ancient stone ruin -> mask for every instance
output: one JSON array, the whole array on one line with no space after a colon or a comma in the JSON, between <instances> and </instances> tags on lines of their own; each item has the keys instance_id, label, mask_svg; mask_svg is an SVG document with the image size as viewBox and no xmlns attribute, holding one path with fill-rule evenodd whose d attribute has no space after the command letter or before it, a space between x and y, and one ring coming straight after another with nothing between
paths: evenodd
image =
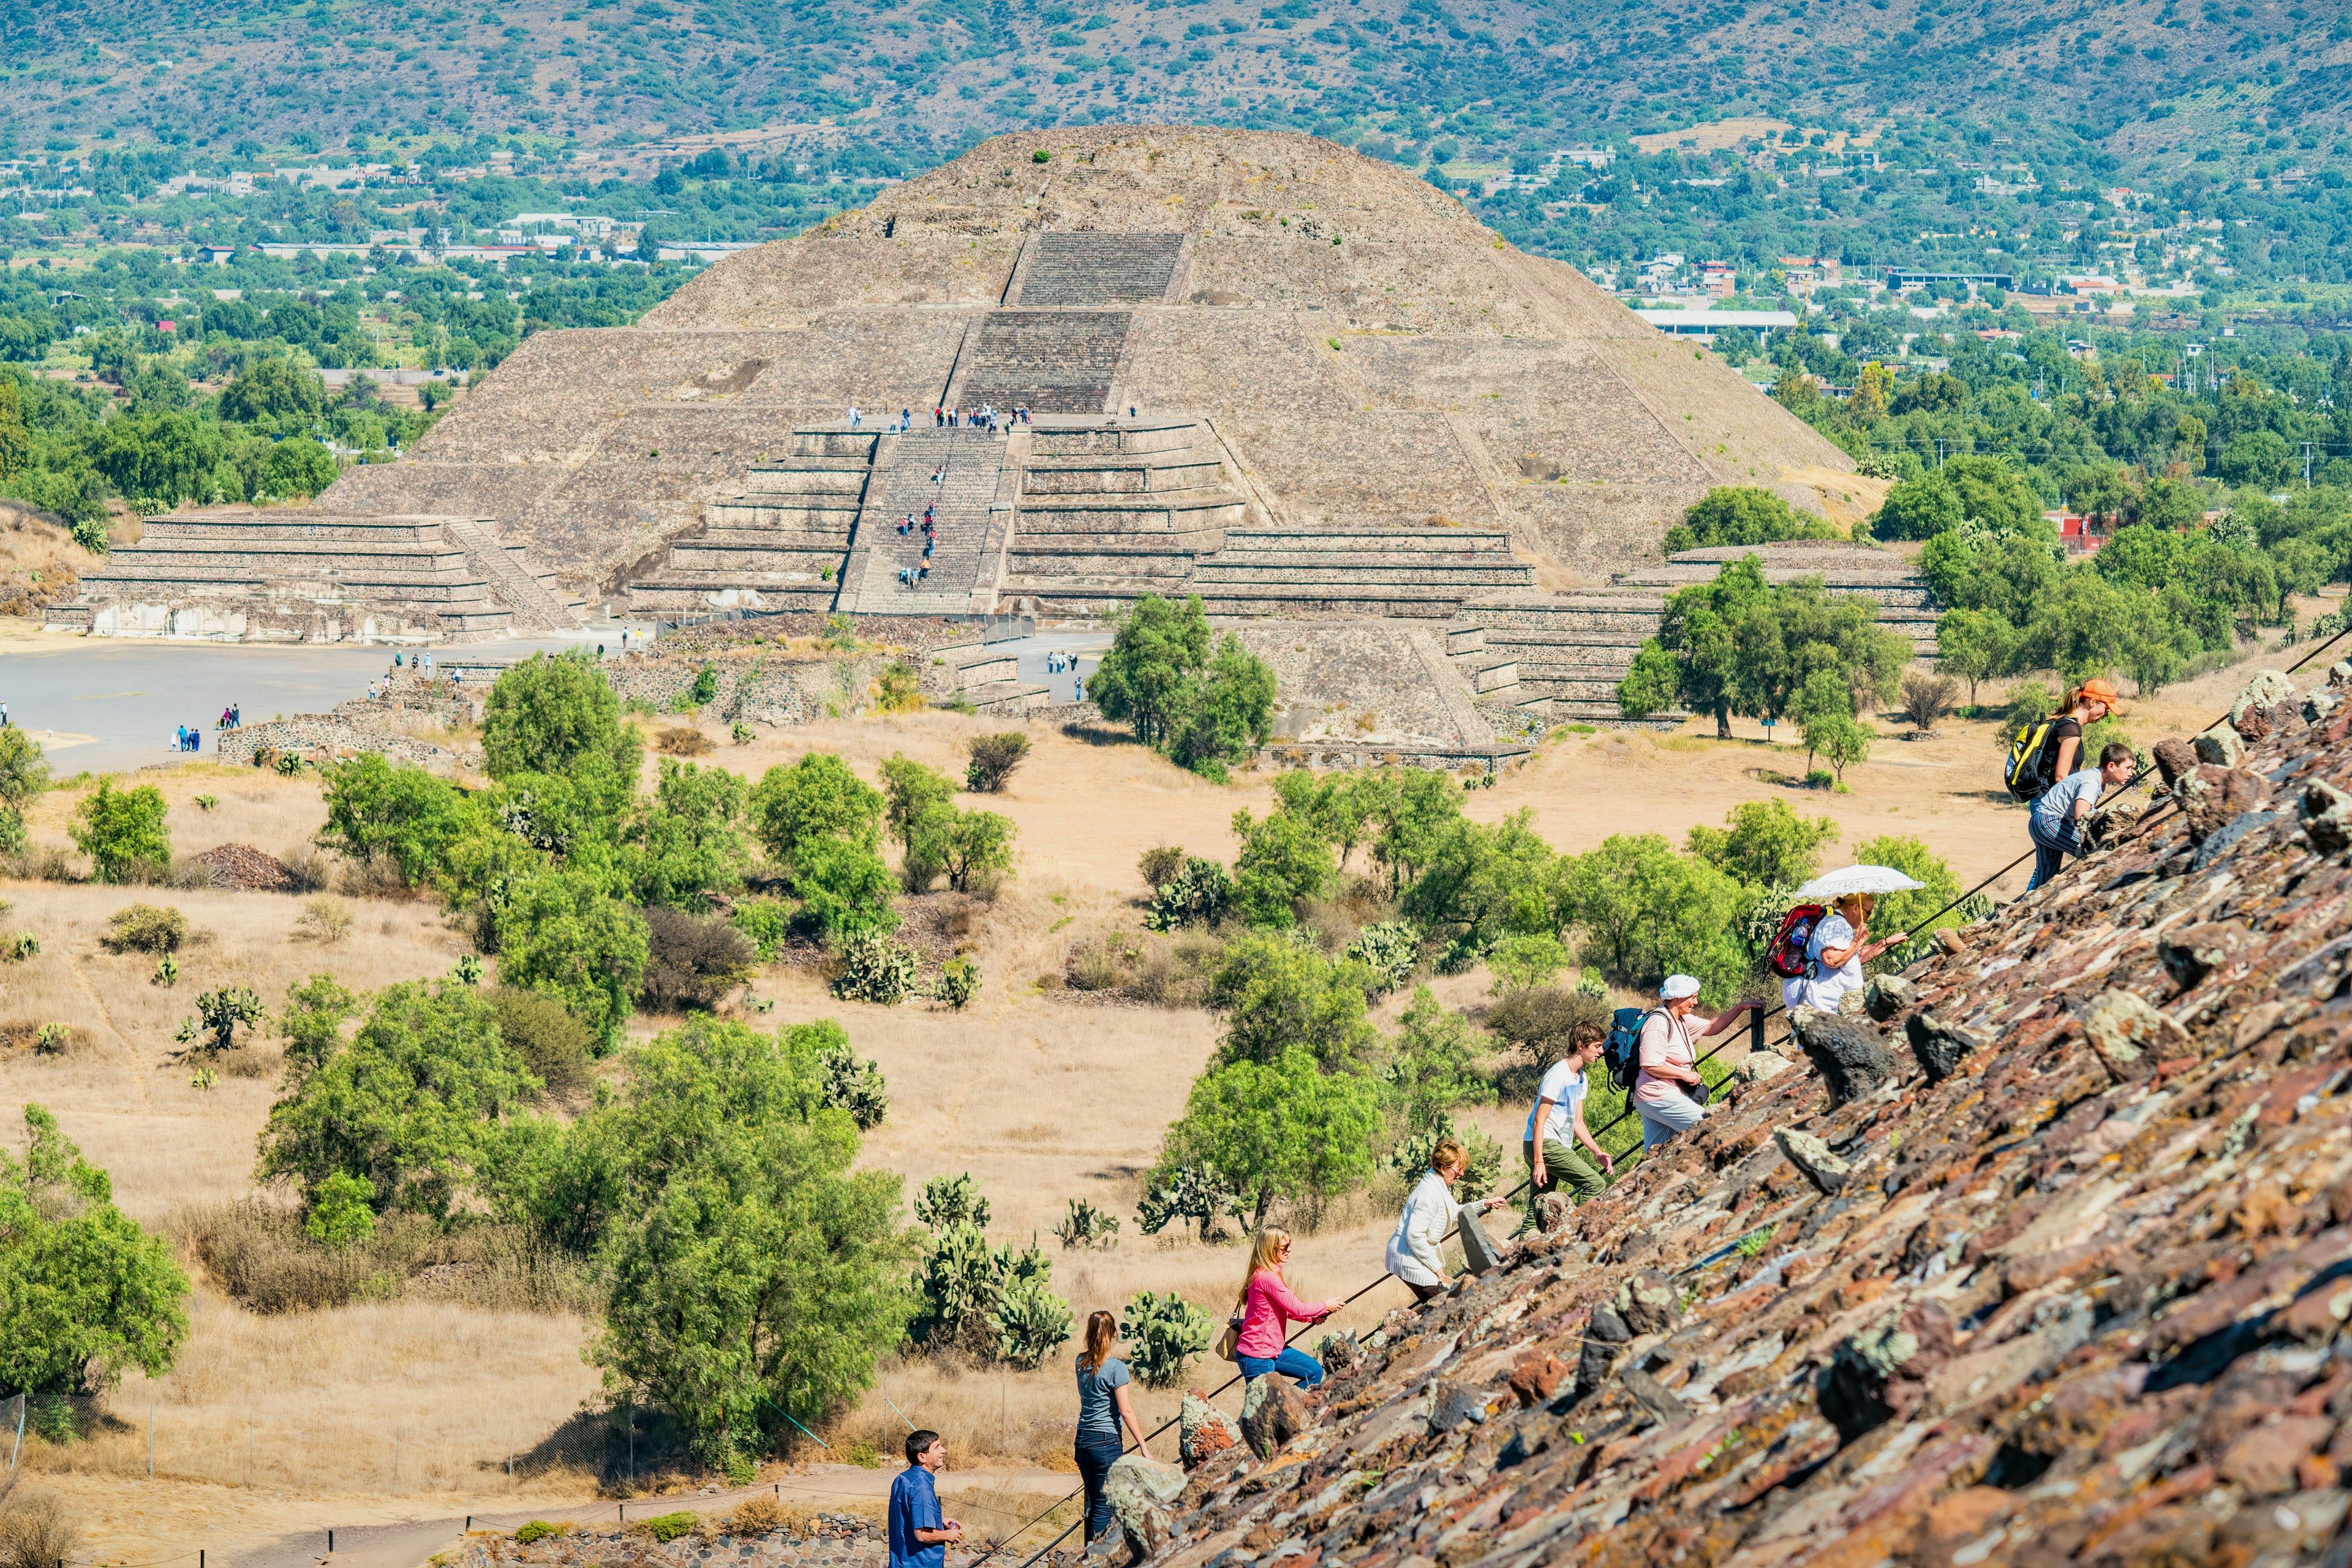
<instances>
[{"instance_id":1,"label":"ancient stone ruin","mask_svg":"<svg viewBox=\"0 0 2352 1568\"><path fill-rule=\"evenodd\" d=\"M2173 752L2155 805L2109 821L2111 845L1873 991L1870 1017L1801 1017L1790 1067L1744 1073L1710 1118L1474 1282L1337 1352L1320 1410L1265 1455L1237 1446L1204 1454L1172 1502L1129 1498L1128 1536L1158 1565L1643 1564L2311 1563L2347 1562L2345 1468L2352 1465L2352 664L2305 696L2265 676L2222 729ZM2191 807L2226 797L2227 819Z\"/></svg>"},{"instance_id":2,"label":"ancient stone ruin","mask_svg":"<svg viewBox=\"0 0 2352 1568\"><path fill-rule=\"evenodd\" d=\"M1409 171L1296 133L1097 126L1005 135L805 234L729 257L631 328L541 332L528 339L402 462L351 469L309 510L158 517L51 621L117 635L381 639L471 637L570 625L585 611L686 619L729 612L1102 616L1149 593L1200 595L1213 616L1292 627L1305 665L1344 668L1349 627L1418 627L1407 684L1285 692L1302 760L1480 747L1549 721L1617 719L1612 690L1673 586L1714 573L1712 558L1659 559L1663 529L1713 485L1763 484L1811 510L1833 510L1852 461L1720 363L1662 335L1564 264L1521 254ZM1924 593L1891 554L1849 546L1779 552L1775 575L1819 573L1923 635ZM940 406L993 410L995 426L937 426ZM929 515L932 553L903 521Z\"/></svg>"}]
</instances>

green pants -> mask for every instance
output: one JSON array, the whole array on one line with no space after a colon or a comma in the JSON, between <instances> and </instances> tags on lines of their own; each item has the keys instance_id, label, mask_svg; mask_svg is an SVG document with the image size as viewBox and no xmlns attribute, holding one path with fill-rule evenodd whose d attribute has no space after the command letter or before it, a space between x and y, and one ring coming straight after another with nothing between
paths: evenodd
<instances>
[{"instance_id":1,"label":"green pants","mask_svg":"<svg viewBox=\"0 0 2352 1568\"><path fill-rule=\"evenodd\" d=\"M1537 1199L1565 1185L1571 1198L1579 1204L1602 1192L1608 1184L1604 1176L1580 1150L1572 1150L1555 1140L1545 1139L1542 1149L1547 1181L1530 1188L1522 1222L1514 1236L1528 1233L1535 1228ZM1534 1140L1524 1140L1523 1153L1528 1169L1532 1173L1536 1152Z\"/></svg>"}]
</instances>

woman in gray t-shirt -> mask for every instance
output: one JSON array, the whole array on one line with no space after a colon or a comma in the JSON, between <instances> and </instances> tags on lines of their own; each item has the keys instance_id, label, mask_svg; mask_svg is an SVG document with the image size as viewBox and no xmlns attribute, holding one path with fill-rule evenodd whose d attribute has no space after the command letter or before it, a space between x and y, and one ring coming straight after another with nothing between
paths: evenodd
<instances>
[{"instance_id":1,"label":"woman in gray t-shirt","mask_svg":"<svg viewBox=\"0 0 2352 1568\"><path fill-rule=\"evenodd\" d=\"M1121 1426L1132 1436L1139 1456L1150 1460L1149 1446L1131 1405L1129 1367L1109 1354L1117 1341L1118 1324L1114 1313L1097 1310L1087 1321L1084 1348L1075 1363L1080 1404L1074 1453L1084 1482L1086 1503L1086 1538L1089 1542L1108 1529L1111 1517L1104 1485L1108 1469L1122 1453Z\"/></svg>"}]
</instances>

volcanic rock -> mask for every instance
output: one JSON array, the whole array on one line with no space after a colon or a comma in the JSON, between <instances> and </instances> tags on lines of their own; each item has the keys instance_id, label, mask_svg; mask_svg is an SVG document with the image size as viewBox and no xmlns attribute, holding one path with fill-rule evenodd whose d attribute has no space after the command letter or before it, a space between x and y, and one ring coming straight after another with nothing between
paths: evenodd
<instances>
[{"instance_id":1,"label":"volcanic rock","mask_svg":"<svg viewBox=\"0 0 2352 1568\"><path fill-rule=\"evenodd\" d=\"M1184 1489L1186 1478L1182 1469L1129 1454L1113 1462L1104 1480L1104 1495L1139 1563L1159 1553L1173 1536L1174 1523L1169 1506Z\"/></svg>"},{"instance_id":2,"label":"volcanic rock","mask_svg":"<svg viewBox=\"0 0 2352 1568\"><path fill-rule=\"evenodd\" d=\"M1307 1428L1310 1418L1307 1405L1294 1385L1277 1373L1267 1373L1249 1380L1245 1386L1239 1429L1244 1440L1260 1458L1267 1458Z\"/></svg>"},{"instance_id":3,"label":"volcanic rock","mask_svg":"<svg viewBox=\"0 0 2352 1568\"><path fill-rule=\"evenodd\" d=\"M209 869L215 887L253 890L290 891L298 889L299 880L282 862L250 845L226 844L200 852L190 858Z\"/></svg>"},{"instance_id":4,"label":"volcanic rock","mask_svg":"<svg viewBox=\"0 0 2352 1568\"><path fill-rule=\"evenodd\" d=\"M1848 1162L1835 1153L1822 1139L1799 1130L1784 1128L1776 1130L1773 1138L1781 1151L1821 1193L1833 1196L1844 1188L1852 1169Z\"/></svg>"},{"instance_id":5,"label":"volcanic rock","mask_svg":"<svg viewBox=\"0 0 2352 1568\"><path fill-rule=\"evenodd\" d=\"M1241 1441L1241 1435L1232 1419L1209 1403L1209 1396L1197 1390L1187 1390L1180 1406L1179 1453L1184 1466L1189 1470Z\"/></svg>"},{"instance_id":6,"label":"volcanic rock","mask_svg":"<svg viewBox=\"0 0 2352 1568\"><path fill-rule=\"evenodd\" d=\"M1790 1015L1791 1026L1805 1055L1828 1083L1832 1097L1841 1104L1872 1093L1895 1071L1895 1063L1878 1030L1864 1020L1798 1008Z\"/></svg>"},{"instance_id":7,"label":"volcanic rock","mask_svg":"<svg viewBox=\"0 0 2352 1568\"><path fill-rule=\"evenodd\" d=\"M1932 1083L1939 1082L1957 1072L1963 1058L1985 1047L1987 1041L1973 1032L1945 1020L1930 1010L1923 1009L1906 1020L1906 1035L1914 1055Z\"/></svg>"}]
</instances>

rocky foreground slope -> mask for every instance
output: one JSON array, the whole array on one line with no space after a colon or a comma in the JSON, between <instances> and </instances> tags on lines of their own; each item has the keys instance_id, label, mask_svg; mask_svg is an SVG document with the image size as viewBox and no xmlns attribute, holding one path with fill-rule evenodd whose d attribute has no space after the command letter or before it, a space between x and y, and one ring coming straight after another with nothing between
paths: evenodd
<instances>
[{"instance_id":1,"label":"rocky foreground slope","mask_svg":"<svg viewBox=\"0 0 2352 1568\"><path fill-rule=\"evenodd\" d=\"M2267 675L2238 704L2233 728L2159 749L2166 789L2136 829L1874 993L1874 1018L1801 1021L1810 1070L1752 1079L1706 1123L1460 1296L1388 1320L1309 1413L1277 1398L1244 1423L1271 1456L1238 1447L1207 1458L1162 1509L1129 1491L1130 1530L1164 1568L1685 1563L1786 1564L2352 1563L2341 1468L2352 1463L2352 665L2305 699Z\"/></svg>"}]
</instances>

